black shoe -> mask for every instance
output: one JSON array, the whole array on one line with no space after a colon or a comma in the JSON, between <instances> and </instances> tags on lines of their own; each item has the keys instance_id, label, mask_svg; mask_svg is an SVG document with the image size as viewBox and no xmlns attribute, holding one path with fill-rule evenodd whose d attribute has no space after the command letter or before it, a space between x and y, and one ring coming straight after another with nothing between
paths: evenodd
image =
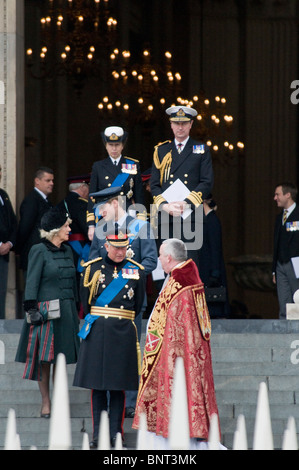
<instances>
[{"instance_id":1,"label":"black shoe","mask_svg":"<svg viewBox=\"0 0 299 470\"><path fill-rule=\"evenodd\" d=\"M135 409L133 407L129 407L125 409L125 417L128 418L134 418L135 413Z\"/></svg>"},{"instance_id":2,"label":"black shoe","mask_svg":"<svg viewBox=\"0 0 299 470\"><path fill-rule=\"evenodd\" d=\"M98 443L97 439L93 439L89 444L90 449L97 449L98 445Z\"/></svg>"},{"instance_id":3,"label":"black shoe","mask_svg":"<svg viewBox=\"0 0 299 470\"><path fill-rule=\"evenodd\" d=\"M115 448L116 440L116 436L112 438L111 438L110 442L111 446L111 448Z\"/></svg>"}]
</instances>

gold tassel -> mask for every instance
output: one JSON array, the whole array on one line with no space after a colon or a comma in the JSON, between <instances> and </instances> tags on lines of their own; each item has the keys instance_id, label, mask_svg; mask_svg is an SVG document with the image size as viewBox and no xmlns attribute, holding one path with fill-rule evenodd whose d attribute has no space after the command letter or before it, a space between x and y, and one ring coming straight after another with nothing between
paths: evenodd
<instances>
[{"instance_id":1,"label":"gold tassel","mask_svg":"<svg viewBox=\"0 0 299 470\"><path fill-rule=\"evenodd\" d=\"M88 303L90 304L93 297L97 290L99 285L98 283L99 277L101 274L101 270L97 270L94 274L91 280L89 280L89 278L91 266L89 264L86 269L83 282L84 287L85 287L89 288L90 292Z\"/></svg>"},{"instance_id":2,"label":"gold tassel","mask_svg":"<svg viewBox=\"0 0 299 470\"><path fill-rule=\"evenodd\" d=\"M140 344L138 340L138 335L137 328L133 320L132 322L135 328L136 334L136 342L137 356L138 374L139 375L141 375L141 351Z\"/></svg>"},{"instance_id":3,"label":"gold tassel","mask_svg":"<svg viewBox=\"0 0 299 470\"><path fill-rule=\"evenodd\" d=\"M170 171L172 160L172 151L168 152L164 157L161 163L160 163L158 155L158 146L156 146L154 151L153 160L155 165L158 170L160 170L160 185L162 185L163 179L163 175L164 177L164 181L168 180L169 178Z\"/></svg>"}]
</instances>

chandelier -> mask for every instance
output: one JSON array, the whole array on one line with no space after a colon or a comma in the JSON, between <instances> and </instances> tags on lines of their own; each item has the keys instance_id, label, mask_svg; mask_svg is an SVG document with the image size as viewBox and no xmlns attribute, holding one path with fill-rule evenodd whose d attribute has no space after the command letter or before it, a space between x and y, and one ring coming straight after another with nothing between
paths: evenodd
<instances>
[{"instance_id":1,"label":"chandelier","mask_svg":"<svg viewBox=\"0 0 299 470\"><path fill-rule=\"evenodd\" d=\"M144 48L141 55L140 63L132 63L130 51L126 50L121 52L116 48L110 56L110 80L108 80L109 89L109 93L103 96L98 104L98 108L102 116L109 119L109 116L137 123L148 124L153 124L156 120L161 118L161 112L165 110L166 103L171 103L178 96L181 86L181 76L179 72L174 72L172 65L172 54L168 51L165 52L159 63L153 63L151 52L149 48Z\"/></svg>"},{"instance_id":2,"label":"chandelier","mask_svg":"<svg viewBox=\"0 0 299 470\"><path fill-rule=\"evenodd\" d=\"M217 95L212 99L208 98L204 91L200 91L199 95L194 95L191 100L180 98L177 99L176 105L189 106L197 110L196 121L192 129L192 133L196 139L207 144L212 152L213 160L223 163L233 163L233 156L242 152L245 147L244 143L233 138L233 125L234 119L232 115L227 112L227 98Z\"/></svg>"},{"instance_id":3,"label":"chandelier","mask_svg":"<svg viewBox=\"0 0 299 470\"><path fill-rule=\"evenodd\" d=\"M81 90L86 80L92 76L101 76L101 68L107 49L115 40L117 20L111 16L109 9L109 0L47 0L44 14L40 21L40 51L34 51L31 47L26 50L27 64L35 78L53 78L64 75L73 80L73 84L77 90Z\"/></svg>"}]
</instances>

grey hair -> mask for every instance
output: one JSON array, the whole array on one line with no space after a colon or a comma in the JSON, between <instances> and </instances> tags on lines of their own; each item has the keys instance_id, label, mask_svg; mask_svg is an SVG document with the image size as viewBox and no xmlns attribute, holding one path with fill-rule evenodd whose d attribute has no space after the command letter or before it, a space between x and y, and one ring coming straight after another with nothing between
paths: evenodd
<instances>
[{"instance_id":1,"label":"grey hair","mask_svg":"<svg viewBox=\"0 0 299 470\"><path fill-rule=\"evenodd\" d=\"M164 241L163 242L164 250L164 254L169 255L171 255L174 260L179 261L186 261L188 257L187 249L185 243L179 239L173 238L172 239L168 239Z\"/></svg>"},{"instance_id":2,"label":"grey hair","mask_svg":"<svg viewBox=\"0 0 299 470\"><path fill-rule=\"evenodd\" d=\"M51 241L56 234L60 231L62 227L54 229L53 229L49 231L45 231L44 229L40 229L40 237L49 240L47 241ZM71 224L72 220L69 218L68 217L65 223L67 223Z\"/></svg>"},{"instance_id":3,"label":"grey hair","mask_svg":"<svg viewBox=\"0 0 299 470\"><path fill-rule=\"evenodd\" d=\"M88 184L84 182L80 182L76 183L70 183L69 186L69 190L72 191L79 189L82 186L88 186Z\"/></svg>"}]
</instances>

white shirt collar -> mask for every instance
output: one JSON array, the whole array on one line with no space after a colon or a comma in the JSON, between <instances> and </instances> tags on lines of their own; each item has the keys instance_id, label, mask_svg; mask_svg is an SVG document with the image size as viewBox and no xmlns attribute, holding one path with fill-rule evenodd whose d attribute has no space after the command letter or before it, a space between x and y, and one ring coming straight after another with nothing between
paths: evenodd
<instances>
[{"instance_id":1,"label":"white shirt collar","mask_svg":"<svg viewBox=\"0 0 299 470\"><path fill-rule=\"evenodd\" d=\"M47 196L41 191L36 187L33 188L46 200L47 198Z\"/></svg>"},{"instance_id":2,"label":"white shirt collar","mask_svg":"<svg viewBox=\"0 0 299 470\"><path fill-rule=\"evenodd\" d=\"M114 166L114 162L116 161L118 166L118 164L121 158L121 156L116 159L113 159L113 158L109 156Z\"/></svg>"},{"instance_id":3,"label":"white shirt collar","mask_svg":"<svg viewBox=\"0 0 299 470\"><path fill-rule=\"evenodd\" d=\"M175 143L176 147L177 147L179 143L183 145L181 145L181 150L183 150L183 148L184 148L186 144L189 139L189 138L188 136L186 140L185 138L185 140L181 142L177 141L177 139L175 139Z\"/></svg>"},{"instance_id":4,"label":"white shirt collar","mask_svg":"<svg viewBox=\"0 0 299 470\"><path fill-rule=\"evenodd\" d=\"M287 215L289 216L295 208L296 207L296 203L294 202L290 207L286 209L287 211Z\"/></svg>"},{"instance_id":5,"label":"white shirt collar","mask_svg":"<svg viewBox=\"0 0 299 470\"><path fill-rule=\"evenodd\" d=\"M119 219L114 222L116 223L120 226L122 226L125 222L125 221L128 216L127 212L125 212L123 216Z\"/></svg>"}]
</instances>

